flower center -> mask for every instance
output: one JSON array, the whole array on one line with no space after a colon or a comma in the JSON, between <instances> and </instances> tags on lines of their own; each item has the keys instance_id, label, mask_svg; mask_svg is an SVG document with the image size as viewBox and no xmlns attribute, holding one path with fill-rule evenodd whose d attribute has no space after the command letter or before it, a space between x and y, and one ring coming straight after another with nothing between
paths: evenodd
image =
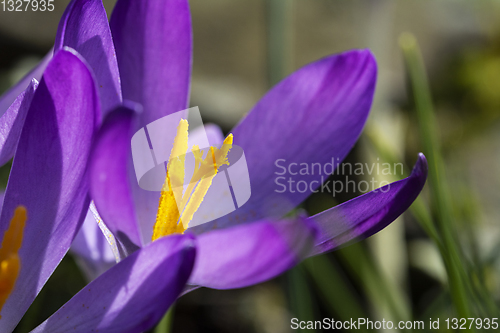
<instances>
[{"instance_id":1,"label":"flower center","mask_svg":"<svg viewBox=\"0 0 500 333\"><path fill-rule=\"evenodd\" d=\"M4 234L0 251L0 311L14 288L20 269L21 264L18 252L21 246L25 224L27 217L26 208L23 206L18 206L15 211L10 223L9 227Z\"/></svg>"},{"instance_id":2,"label":"flower center","mask_svg":"<svg viewBox=\"0 0 500 333\"><path fill-rule=\"evenodd\" d=\"M153 241L164 236L175 234L182 234L188 227L189 222L192 220L194 214L200 206L220 166L229 164L227 156L232 146L233 138L232 133L225 139L221 148L211 147L204 158L204 153L197 145L193 145L191 151L195 160L194 167L194 171L190 181L184 191L185 165L185 160L188 147L188 124L187 120L182 119L179 123L167 166L167 172L165 181L162 188L156 220L154 227L152 239Z\"/></svg>"}]
</instances>

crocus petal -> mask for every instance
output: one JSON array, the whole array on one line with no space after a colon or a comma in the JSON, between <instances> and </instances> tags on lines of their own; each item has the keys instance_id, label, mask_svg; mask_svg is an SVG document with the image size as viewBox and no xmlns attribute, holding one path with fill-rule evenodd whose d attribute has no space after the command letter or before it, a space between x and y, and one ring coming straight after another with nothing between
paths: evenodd
<instances>
[{"instance_id":1,"label":"crocus petal","mask_svg":"<svg viewBox=\"0 0 500 333\"><path fill-rule=\"evenodd\" d=\"M103 112L106 112L121 102L121 93L120 80L116 55L106 13L101 0L73 0L66 9L59 24L58 30L55 43L55 50L61 49L65 46L71 47L81 54L85 59L94 72L98 87Z\"/></svg>"},{"instance_id":2,"label":"crocus petal","mask_svg":"<svg viewBox=\"0 0 500 333\"><path fill-rule=\"evenodd\" d=\"M188 104L188 99L192 58L192 41L191 20L187 0L119 0L114 9L110 22L111 29L116 49L122 82L123 98L139 103L145 108L140 117L139 127L143 127L151 122L169 114L186 109Z\"/></svg>"},{"instance_id":3,"label":"crocus petal","mask_svg":"<svg viewBox=\"0 0 500 333\"><path fill-rule=\"evenodd\" d=\"M0 119L0 165L7 163L14 155L25 119L33 98L35 90L38 85L39 84L34 78L30 83L26 90L19 95L14 102L2 116Z\"/></svg>"},{"instance_id":4,"label":"crocus petal","mask_svg":"<svg viewBox=\"0 0 500 333\"><path fill-rule=\"evenodd\" d=\"M427 163L424 154L420 154L410 176L402 180L390 184L355 198L342 204L311 217L318 224L319 232L315 242L315 247L311 255L328 252L354 240L360 240L368 237L383 229L408 209L421 191L427 178Z\"/></svg>"},{"instance_id":5,"label":"crocus petal","mask_svg":"<svg viewBox=\"0 0 500 333\"><path fill-rule=\"evenodd\" d=\"M22 205L26 207L28 217L19 253L21 268L13 291L1 310L0 331L11 332L68 250L85 216L89 205L87 163L91 148L92 139L97 127L97 121L100 117L99 100L91 72L76 54L66 50L58 52L48 66L34 97L27 115L14 160L0 217L0 235L4 235L17 206Z\"/></svg>"},{"instance_id":6,"label":"crocus petal","mask_svg":"<svg viewBox=\"0 0 500 333\"><path fill-rule=\"evenodd\" d=\"M110 333L133 333L146 331L154 326L180 294L191 272L196 254L195 243L191 237L183 235L177 235L160 239L141 249L117 264L83 289L46 321L36 328L33 333L93 332Z\"/></svg>"},{"instance_id":7,"label":"crocus petal","mask_svg":"<svg viewBox=\"0 0 500 333\"><path fill-rule=\"evenodd\" d=\"M135 131L162 117L187 108L189 92L192 58L192 31L188 0L119 0L114 8L110 22L111 29L116 49L122 84L123 98L142 104L144 112L140 114ZM159 193L142 190L138 185L133 172L130 172L130 177L136 212L138 218L148 231L153 229L149 227L154 221L158 207ZM144 243L149 241L148 233L143 232Z\"/></svg>"},{"instance_id":8,"label":"crocus petal","mask_svg":"<svg viewBox=\"0 0 500 333\"><path fill-rule=\"evenodd\" d=\"M111 267L116 263L113 252L91 211L89 210L85 218L83 225L75 238L71 246L70 251L76 255L77 261L87 276L88 280L93 280Z\"/></svg>"},{"instance_id":9,"label":"crocus petal","mask_svg":"<svg viewBox=\"0 0 500 333\"><path fill-rule=\"evenodd\" d=\"M128 176L130 164L131 146L131 138L136 112L125 106L120 106L108 115L99 131L93 151L90 169L91 187L91 194L100 215L108 228L122 244L128 253L132 252L142 245L141 237L134 207L134 203Z\"/></svg>"},{"instance_id":10,"label":"crocus petal","mask_svg":"<svg viewBox=\"0 0 500 333\"><path fill-rule=\"evenodd\" d=\"M226 289L239 288L262 282L272 278L289 269L301 261L310 250L312 246L316 229L304 220L286 220L273 222L269 221L262 221L230 228L208 232L198 236L198 252L193 273L189 281L190 286L203 286L218 289Z\"/></svg>"},{"instance_id":11,"label":"crocus petal","mask_svg":"<svg viewBox=\"0 0 500 333\"><path fill-rule=\"evenodd\" d=\"M39 64L20 80L17 84L12 87L0 97L0 116L3 115L16 99L28 86L33 79L40 80L45 69L47 65L52 58L53 54L53 50L50 50L47 55L43 58Z\"/></svg>"},{"instance_id":12,"label":"crocus petal","mask_svg":"<svg viewBox=\"0 0 500 333\"><path fill-rule=\"evenodd\" d=\"M377 69L374 57L369 51L353 51L330 56L303 67L281 82L265 95L242 122L233 129L234 143L243 148L247 162L251 185L251 196L248 202L233 213L216 221L219 228L241 221L249 221L269 216L280 217L298 205L312 193L330 175L309 172L302 174L298 173L300 166L306 164L310 168L314 164L323 166L328 163L342 161L358 139L369 113L374 93ZM285 178L281 182L288 186L287 182L290 177L296 184L299 182L307 184L307 189L299 191L295 189L285 189L276 183L281 174ZM212 227L210 222L197 227L197 233ZM292 174L282 169L294 164Z\"/></svg>"}]
</instances>

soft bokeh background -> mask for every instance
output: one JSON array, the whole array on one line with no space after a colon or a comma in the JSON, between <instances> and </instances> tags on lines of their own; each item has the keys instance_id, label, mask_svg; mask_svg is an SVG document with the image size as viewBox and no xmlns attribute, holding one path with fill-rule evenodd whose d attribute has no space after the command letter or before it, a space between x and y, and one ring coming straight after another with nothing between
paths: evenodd
<instances>
[{"instance_id":1,"label":"soft bokeh background","mask_svg":"<svg viewBox=\"0 0 500 333\"><path fill-rule=\"evenodd\" d=\"M326 0L190 0L194 30L194 63L191 104L199 107L205 122L216 122L227 132L257 101L278 80L301 66L327 55L355 48L370 48L378 59L379 75L376 96L371 115L362 137L347 159L350 163L382 161L403 162L409 172L420 150L425 152L425 139L418 134L424 124L415 111L415 101L420 97L412 90L400 43L411 46L411 36L400 38L403 32L411 32L420 45L434 103L438 137L441 143L438 153L444 159L444 172L439 176L448 188L444 194L450 203L445 222L440 220L433 193L428 184L418 204L397 221L374 237L331 254L309 260L290 272L272 281L246 289L230 291L198 290L183 297L175 306L171 332L291 332L290 319L319 320L325 317L342 319L368 317L374 320L424 320L450 317L457 316L457 290L449 286L449 275L443 261L452 247L458 252L459 263L455 262L464 273L462 284L471 317L499 317L498 306L500 299L500 121L500 3L496 1L442 0L438 1ZM28 71L52 47L58 22L68 1L56 0L56 12L0 13L0 93L5 90ZM45 287L15 332L27 332L56 310L86 283L73 258L67 256ZM362 193L345 193L335 196L324 193L310 198L300 207L313 214ZM430 237L425 226L426 218L453 237L440 252L439 241ZM104 4L110 14L115 2L105 0ZM9 166L1 168L4 187ZM341 175L334 178L340 181L351 175Z\"/></svg>"}]
</instances>

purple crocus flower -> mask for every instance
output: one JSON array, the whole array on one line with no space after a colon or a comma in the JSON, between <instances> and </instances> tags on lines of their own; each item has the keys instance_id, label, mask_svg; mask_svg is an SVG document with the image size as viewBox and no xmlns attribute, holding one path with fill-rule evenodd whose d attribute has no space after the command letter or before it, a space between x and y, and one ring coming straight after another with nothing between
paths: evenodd
<instances>
[{"instance_id":1,"label":"purple crocus flower","mask_svg":"<svg viewBox=\"0 0 500 333\"><path fill-rule=\"evenodd\" d=\"M333 159L342 161L357 140L368 116L374 92L376 77L376 63L370 51L353 51L327 57L298 70L269 91L232 131L234 143L243 148L248 165L252 194L248 202L234 212L216 220L187 230L198 238L196 263L188 284L221 289L244 287L273 277L290 268L307 256L333 250L351 240L365 238L381 230L406 210L422 189L427 175L426 159L421 154L410 177L359 197L310 218L281 220L283 216L311 194L311 190L277 193L275 184L276 160L282 159L288 162L325 165ZM91 194L102 219L118 241L126 248L145 247L150 243L158 208L159 194L140 189L130 167L130 136L140 128L164 116L187 108L192 57L191 22L187 0L154 1L119 0L112 15L110 25L118 62L123 98L141 104L144 110L140 113L121 107L109 114L98 135L91 164ZM298 175L293 180L319 184L319 174ZM212 137L222 144L223 137L212 127Z\"/></svg>"},{"instance_id":2,"label":"purple crocus flower","mask_svg":"<svg viewBox=\"0 0 500 333\"><path fill-rule=\"evenodd\" d=\"M192 30L187 0L118 0L109 25L101 0L74 0L69 5L60 24L54 48L58 59L69 53L63 49L69 46L79 52L93 71L98 87L98 96L105 118L94 143L90 166L91 195L104 222L118 244L114 244L121 261L94 281L39 327L35 332L66 332L76 326L79 331L138 332L154 325L188 281L188 290L197 286L224 289L244 287L273 278L309 256L333 250L353 240L366 238L384 228L406 210L422 189L427 173L425 157L420 155L411 175L407 178L366 194L312 217L283 219L284 215L310 195L313 190L277 193L275 181L276 160L283 159L290 163L323 164L344 158L357 140L368 116L374 92L376 77L376 62L369 51L354 51L327 57L302 68L274 87L232 131L235 143L245 150L251 181L252 196L246 204L230 215L187 230L192 235L170 235L150 242L158 206L159 194L140 189L130 169L130 138L136 130L162 117L187 108L192 60ZM17 144L16 133L23 124L24 105L30 105L30 89L21 94L1 120L6 126L0 146L7 159ZM319 184L320 174L298 175L293 180ZM97 126L89 119L80 118L73 127L74 135L80 134L80 126ZM83 201L75 229L64 235L71 240L86 214ZM222 143L221 131L213 126L208 129L213 143ZM64 153L77 156L90 147L90 136L83 148L77 147ZM65 86L53 94L66 100L69 88ZM142 105L143 112L136 112L134 107L123 99ZM73 97L72 103L81 103L81 96ZM176 270L166 271L167 263ZM130 309L130 302L141 305ZM22 135L15 159L21 149ZM196 259L192 245L196 241Z\"/></svg>"},{"instance_id":3,"label":"purple crocus flower","mask_svg":"<svg viewBox=\"0 0 500 333\"><path fill-rule=\"evenodd\" d=\"M246 204L232 214L189 230L198 236L198 253L190 284L222 289L247 286L274 277L309 255L332 250L351 240L367 237L383 228L408 208L420 191L426 179L426 159L420 155L411 177L355 199L308 219L277 220L309 195L311 191L277 194L274 179L276 159L283 159L289 162L324 165L333 159L343 159L359 136L370 110L376 79L376 65L370 51L354 51L322 59L299 70L273 88L232 132L236 143L245 150L251 180L252 196ZM119 0L115 8L110 25L116 52L123 98L141 104L144 112L138 113L121 106L109 114L98 136L92 162L91 193L103 220L119 242L132 253L134 248L148 246L158 208L159 193L142 191L130 171L130 137L136 130L166 115L187 108L191 66L191 25L187 1L143 1ZM319 175L296 175L295 182L304 181L309 184L319 179ZM316 221L319 230L316 236L310 221ZM212 137L217 137L218 131L213 129ZM240 223L245 225L230 228ZM114 55L113 51L103 53Z\"/></svg>"}]
</instances>

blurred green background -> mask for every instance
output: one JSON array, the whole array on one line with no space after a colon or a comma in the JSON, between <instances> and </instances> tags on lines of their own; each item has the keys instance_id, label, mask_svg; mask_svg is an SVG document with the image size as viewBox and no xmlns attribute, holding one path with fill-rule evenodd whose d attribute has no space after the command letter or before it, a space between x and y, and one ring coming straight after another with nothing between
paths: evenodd
<instances>
[{"instance_id":1,"label":"blurred green background","mask_svg":"<svg viewBox=\"0 0 500 333\"><path fill-rule=\"evenodd\" d=\"M450 317L499 317L500 285L500 116L500 2L481 0L400 1L364 0L190 0L194 33L194 60L191 105L199 107L205 122L217 123L227 132L258 100L276 82L299 67L327 55L355 48L370 48L377 58L379 74L375 100L369 120L361 139L347 158L350 163L403 162L409 172L420 150L425 153L430 163L429 179L422 195L407 213L374 237L330 254L311 259L279 278L253 287L230 291L200 289L180 298L170 318L154 332L291 332L290 321L294 316L302 320L365 318L375 320L424 320L428 332L428 318L441 318L441 332L447 332L443 319ZM0 13L0 93L25 74L52 46L59 19L68 1L57 0L55 12ZM40 323L86 284L72 256L66 256L15 332L26 332ZM300 208L312 214L361 194L352 192L334 196L324 193L310 197ZM7 165L0 170L4 187L10 169ZM104 1L109 15L115 1ZM381 180L395 181L392 177L380 175ZM335 175L341 180L350 175Z\"/></svg>"}]
</instances>

